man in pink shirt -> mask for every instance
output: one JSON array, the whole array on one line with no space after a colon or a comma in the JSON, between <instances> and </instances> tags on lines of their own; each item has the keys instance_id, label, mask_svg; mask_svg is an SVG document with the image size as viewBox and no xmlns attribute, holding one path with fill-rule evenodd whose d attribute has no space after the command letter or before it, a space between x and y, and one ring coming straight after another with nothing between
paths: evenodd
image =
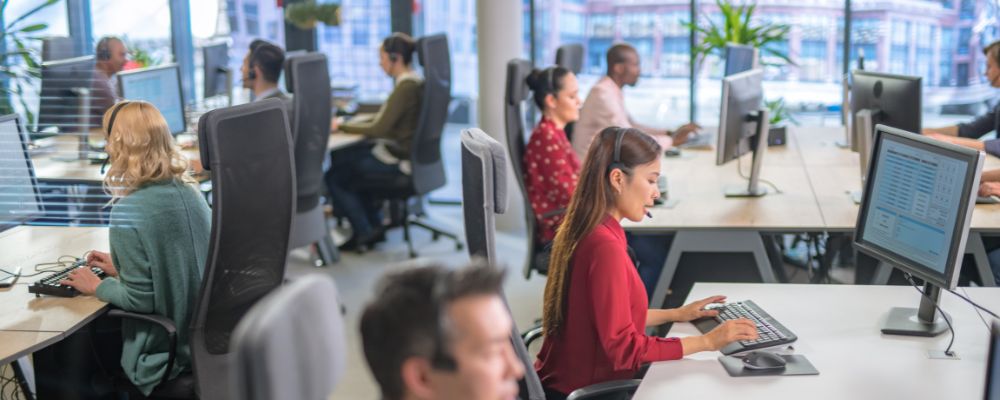
<instances>
[{"instance_id":1,"label":"man in pink shirt","mask_svg":"<svg viewBox=\"0 0 1000 400\"><path fill-rule=\"evenodd\" d=\"M638 53L631 45L622 43L612 46L607 53L607 75L603 77L593 86L586 99L580 112L580 118L576 124L572 136L572 146L582 161L593 138L603 129L612 126L636 128L652 136L665 149L684 143L690 135L700 129L698 125L691 123L682 126L673 131L645 126L634 121L626 111L622 87L626 85L635 86L641 73Z\"/></svg>"}]
</instances>

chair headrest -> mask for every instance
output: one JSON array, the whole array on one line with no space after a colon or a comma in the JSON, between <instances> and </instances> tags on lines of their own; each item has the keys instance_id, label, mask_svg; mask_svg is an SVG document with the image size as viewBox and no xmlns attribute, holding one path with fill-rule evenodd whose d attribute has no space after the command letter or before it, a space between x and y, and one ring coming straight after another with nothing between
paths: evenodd
<instances>
[{"instance_id":1,"label":"chair headrest","mask_svg":"<svg viewBox=\"0 0 1000 400\"><path fill-rule=\"evenodd\" d=\"M518 105L529 97L531 92L527 85L526 80L527 76L532 72L532 66L529 61L521 59L513 59L507 63L507 75L505 99L508 106L513 106Z\"/></svg>"},{"instance_id":2,"label":"chair headrest","mask_svg":"<svg viewBox=\"0 0 1000 400\"><path fill-rule=\"evenodd\" d=\"M563 67L568 69L578 75L582 69L583 59L583 46L579 44L567 44L557 48L556 61L556 65Z\"/></svg>"},{"instance_id":3,"label":"chair headrest","mask_svg":"<svg viewBox=\"0 0 1000 400\"><path fill-rule=\"evenodd\" d=\"M297 66L303 63L314 62L321 62L326 63L326 57L324 54L316 52L311 52L307 53L297 53L287 55L283 64L283 73L285 80L286 93L294 93L295 89L294 81L296 73Z\"/></svg>"},{"instance_id":4,"label":"chair headrest","mask_svg":"<svg viewBox=\"0 0 1000 400\"><path fill-rule=\"evenodd\" d=\"M507 208L507 201L506 154L501 144L481 130L477 128L472 128L461 131L461 140L464 146L470 151L488 164L492 164L492 168L488 168L484 170L492 169L493 185L493 194L494 212L498 214L504 214Z\"/></svg>"}]
</instances>

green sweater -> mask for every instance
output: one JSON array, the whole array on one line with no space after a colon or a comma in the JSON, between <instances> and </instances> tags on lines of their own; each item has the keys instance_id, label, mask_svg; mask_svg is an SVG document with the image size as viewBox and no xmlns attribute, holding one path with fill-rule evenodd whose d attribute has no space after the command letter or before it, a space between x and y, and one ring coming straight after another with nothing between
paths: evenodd
<instances>
[{"instance_id":1,"label":"green sweater","mask_svg":"<svg viewBox=\"0 0 1000 400\"><path fill-rule=\"evenodd\" d=\"M352 120L340 125L339 129L344 132L359 134L378 139L389 139L388 151L399 160L409 160L413 136L416 130L421 109L421 104L423 80L413 73L400 78L391 94L372 119L363 121Z\"/></svg>"},{"instance_id":2,"label":"green sweater","mask_svg":"<svg viewBox=\"0 0 1000 400\"><path fill-rule=\"evenodd\" d=\"M98 298L126 311L161 315L169 318L176 324L178 335L176 360L170 377L176 377L181 371L191 371L191 358L189 330L207 256L210 232L211 214L205 200L194 188L179 181L172 180L147 185L119 200L112 209L109 237L111 256L119 274L119 278L105 278L98 287L96 294ZM123 349L121 363L125 373L142 392L148 395L160 381L166 368L168 353L167 334L157 325L127 319L122 322Z\"/></svg>"}]
</instances>

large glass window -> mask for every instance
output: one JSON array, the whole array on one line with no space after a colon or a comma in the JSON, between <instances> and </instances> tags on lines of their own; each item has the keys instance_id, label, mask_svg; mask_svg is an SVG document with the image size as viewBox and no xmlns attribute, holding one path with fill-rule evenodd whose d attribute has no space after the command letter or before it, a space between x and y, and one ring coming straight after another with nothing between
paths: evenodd
<instances>
[{"instance_id":1,"label":"large glass window","mask_svg":"<svg viewBox=\"0 0 1000 400\"><path fill-rule=\"evenodd\" d=\"M345 86L357 86L360 98L384 98L392 90L392 82L379 66L379 47L383 39L390 34L390 7L389 0L342 0L341 5L341 24L335 27L323 26L318 36L319 50L328 55L331 77L334 85Z\"/></svg>"},{"instance_id":2,"label":"large glass window","mask_svg":"<svg viewBox=\"0 0 1000 400\"><path fill-rule=\"evenodd\" d=\"M146 63L154 65L174 61L171 45L170 11L168 0L133 1L129 0L90 0L93 35L95 42L104 36L117 36L124 39L135 62L126 67L139 67Z\"/></svg>"},{"instance_id":3,"label":"large glass window","mask_svg":"<svg viewBox=\"0 0 1000 400\"><path fill-rule=\"evenodd\" d=\"M26 118L29 114L33 116L38 113L40 81L30 76L29 66L22 57L11 56L2 61L12 68L13 73L18 77L3 76L0 80L0 84L4 84L11 92L0 91L0 96L4 96L2 111L4 113L12 111ZM31 58L36 62L42 61L42 41L28 39L28 37L69 36L69 32L66 5L64 1L59 1L34 13L11 27L15 29L21 29L43 23L48 26L43 30L16 35L31 54ZM16 20L44 3L43 0L8 1L4 13L4 25L0 29L4 29ZM12 36L8 35L4 44L8 52L16 51L17 45ZM8 109L8 105L13 108Z\"/></svg>"},{"instance_id":4,"label":"large glass window","mask_svg":"<svg viewBox=\"0 0 1000 400\"><path fill-rule=\"evenodd\" d=\"M904 6L894 3L865 2L857 3L852 10L855 23L864 30L864 35L852 35L854 48L865 48L865 69L921 77L923 84L923 125L928 127L946 125L965 120L984 111L986 102L994 99L997 93L984 78L985 59L981 48L997 39L997 4L991 1L977 0L962 0L943 2L910 0L902 2Z\"/></svg>"}]
</instances>

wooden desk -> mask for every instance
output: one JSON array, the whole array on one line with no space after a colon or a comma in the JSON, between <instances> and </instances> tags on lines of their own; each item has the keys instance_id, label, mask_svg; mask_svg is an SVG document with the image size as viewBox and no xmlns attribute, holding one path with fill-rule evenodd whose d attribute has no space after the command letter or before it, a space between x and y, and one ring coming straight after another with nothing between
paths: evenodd
<instances>
[{"instance_id":1,"label":"wooden desk","mask_svg":"<svg viewBox=\"0 0 1000 400\"><path fill-rule=\"evenodd\" d=\"M53 151L42 153L31 158L34 163L36 177L41 181L68 184L102 185L104 175L100 172L101 164L92 164L87 160L61 161L60 157L71 157L77 153L77 144L76 137L63 136L49 139L55 143ZM332 133L328 143L328 151L349 146L362 141L365 137L361 135L342 133ZM201 173L200 155L198 147L182 149L182 154L190 160L192 169L196 173ZM205 179L207 175L199 175Z\"/></svg>"},{"instance_id":2,"label":"wooden desk","mask_svg":"<svg viewBox=\"0 0 1000 400\"><path fill-rule=\"evenodd\" d=\"M927 357L928 350L945 350L951 335L947 332L934 338L923 338L882 335L879 330L882 319L891 307L917 307L920 295L911 287L901 286L723 284L697 283L692 289L687 301L723 293L733 300L751 299L799 336L794 352L805 356L821 373L816 376L763 377L730 377L717 360L719 352L706 352L689 356L682 360L653 363L635 395L635 400L673 398L735 399L782 399L786 398L839 399L859 398L868 399L982 399L985 382L987 347L989 330L974 308L951 294L942 294L942 308L952 316L956 334L954 348L960 360L932 360ZM1000 288L963 288L986 308L1000 309ZM698 331L689 323L673 324L670 336L698 335Z\"/></svg>"},{"instance_id":3,"label":"wooden desk","mask_svg":"<svg viewBox=\"0 0 1000 400\"><path fill-rule=\"evenodd\" d=\"M62 337L71 333L103 312L107 304L91 296L79 296L72 298L63 298L46 296L38 297L27 292L27 285L46 276L42 275L34 277L23 277L10 288L0 289L0 331L53 332ZM24 275L35 273L35 264L55 261L62 255L82 256L84 252L94 249L108 250L108 228L47 227L19 226L0 234L0 245L4 250L0 255L0 265L7 268L21 266Z\"/></svg>"},{"instance_id":4,"label":"wooden desk","mask_svg":"<svg viewBox=\"0 0 1000 400\"><path fill-rule=\"evenodd\" d=\"M61 339L58 334L54 332L0 331L0 365L6 365L37 350L45 347Z\"/></svg>"}]
</instances>

